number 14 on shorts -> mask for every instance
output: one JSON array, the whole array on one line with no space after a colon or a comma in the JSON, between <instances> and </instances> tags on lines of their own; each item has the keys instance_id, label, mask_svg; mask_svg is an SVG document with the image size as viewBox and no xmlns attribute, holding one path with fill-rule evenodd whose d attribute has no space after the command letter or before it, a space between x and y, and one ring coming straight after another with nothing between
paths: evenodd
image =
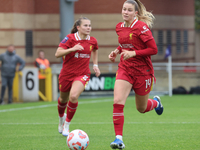
<instances>
[{"instance_id":1,"label":"number 14 on shorts","mask_svg":"<svg viewBox=\"0 0 200 150\"><path fill-rule=\"evenodd\" d=\"M150 77L149 79L145 80L146 84L146 88L151 87L152 86L151 79Z\"/></svg>"}]
</instances>

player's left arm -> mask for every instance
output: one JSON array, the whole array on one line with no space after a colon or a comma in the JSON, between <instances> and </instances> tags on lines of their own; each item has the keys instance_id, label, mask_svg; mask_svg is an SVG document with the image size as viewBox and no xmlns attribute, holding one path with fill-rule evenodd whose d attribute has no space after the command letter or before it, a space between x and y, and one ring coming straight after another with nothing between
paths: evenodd
<instances>
[{"instance_id":1,"label":"player's left arm","mask_svg":"<svg viewBox=\"0 0 200 150\"><path fill-rule=\"evenodd\" d=\"M157 46L154 39L152 39L146 42L145 43L147 47L146 49L139 50L135 50L136 56L146 56L153 55L157 54L158 51Z\"/></svg>"},{"instance_id":2,"label":"player's left arm","mask_svg":"<svg viewBox=\"0 0 200 150\"><path fill-rule=\"evenodd\" d=\"M135 50L136 56L148 56L157 54L158 51L156 43L152 35L152 33L150 29L147 25L144 25L139 28L139 33L138 35L141 40L142 40L145 45L146 48L144 49Z\"/></svg>"},{"instance_id":3,"label":"player's left arm","mask_svg":"<svg viewBox=\"0 0 200 150\"><path fill-rule=\"evenodd\" d=\"M93 67L93 69L95 73L96 77L100 76L100 71L98 67L98 50L93 50L92 53Z\"/></svg>"}]
</instances>

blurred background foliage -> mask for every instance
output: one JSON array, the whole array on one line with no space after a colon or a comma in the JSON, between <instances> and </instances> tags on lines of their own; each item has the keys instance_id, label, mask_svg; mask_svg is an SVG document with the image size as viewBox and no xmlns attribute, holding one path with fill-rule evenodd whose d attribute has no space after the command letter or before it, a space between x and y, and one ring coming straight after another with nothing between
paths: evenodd
<instances>
[{"instance_id":1,"label":"blurred background foliage","mask_svg":"<svg viewBox=\"0 0 200 150\"><path fill-rule=\"evenodd\" d=\"M200 0L195 0L195 28L196 30L200 30Z\"/></svg>"}]
</instances>

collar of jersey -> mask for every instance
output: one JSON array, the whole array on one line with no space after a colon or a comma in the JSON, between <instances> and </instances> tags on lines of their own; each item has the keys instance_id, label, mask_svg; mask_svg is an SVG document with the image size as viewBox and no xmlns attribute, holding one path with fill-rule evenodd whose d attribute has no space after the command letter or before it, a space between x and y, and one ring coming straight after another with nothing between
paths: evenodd
<instances>
[{"instance_id":1,"label":"collar of jersey","mask_svg":"<svg viewBox=\"0 0 200 150\"><path fill-rule=\"evenodd\" d=\"M77 31L76 33L74 33L75 38L78 42L78 40L82 40L79 35ZM89 34L85 40L90 40L90 37Z\"/></svg>"},{"instance_id":2,"label":"collar of jersey","mask_svg":"<svg viewBox=\"0 0 200 150\"><path fill-rule=\"evenodd\" d=\"M136 23L138 20L138 18L137 20L135 16L133 23L132 21L131 25L127 26L131 28L136 24ZM125 22L121 24L121 27L125 27Z\"/></svg>"}]
</instances>

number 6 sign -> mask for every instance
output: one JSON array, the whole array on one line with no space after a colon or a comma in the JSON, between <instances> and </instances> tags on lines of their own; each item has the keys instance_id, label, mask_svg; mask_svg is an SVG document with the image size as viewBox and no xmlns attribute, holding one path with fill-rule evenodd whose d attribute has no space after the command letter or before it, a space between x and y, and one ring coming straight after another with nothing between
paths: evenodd
<instances>
[{"instance_id":1,"label":"number 6 sign","mask_svg":"<svg viewBox=\"0 0 200 150\"><path fill-rule=\"evenodd\" d=\"M38 75L38 69L36 68L24 68L22 72L23 76L22 74L22 95L23 101L38 101L39 99L38 93L39 87L38 80L39 82Z\"/></svg>"}]
</instances>

